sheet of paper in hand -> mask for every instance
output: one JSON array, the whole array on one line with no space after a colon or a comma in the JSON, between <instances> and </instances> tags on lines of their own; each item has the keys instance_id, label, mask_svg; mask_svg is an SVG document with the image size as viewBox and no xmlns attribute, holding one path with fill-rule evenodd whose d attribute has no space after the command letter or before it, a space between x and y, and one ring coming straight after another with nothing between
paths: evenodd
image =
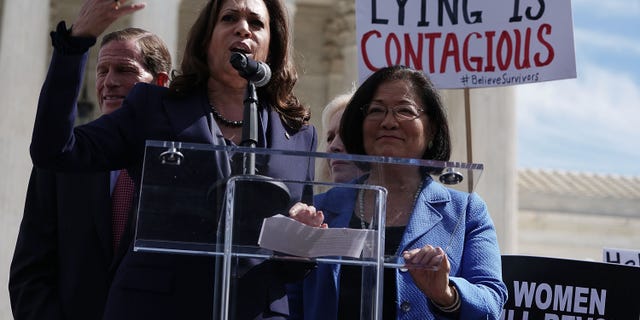
<instances>
[{"instance_id":1,"label":"sheet of paper in hand","mask_svg":"<svg viewBox=\"0 0 640 320\"><path fill-rule=\"evenodd\" d=\"M309 226L299 222L291 218L279 214L264 219L258 243L260 247L271 250L302 257L312 258L326 256L342 256L356 258L360 258L367 239L376 239L372 235L376 232L375 230L340 228L327 228L323 229Z\"/></svg>"}]
</instances>

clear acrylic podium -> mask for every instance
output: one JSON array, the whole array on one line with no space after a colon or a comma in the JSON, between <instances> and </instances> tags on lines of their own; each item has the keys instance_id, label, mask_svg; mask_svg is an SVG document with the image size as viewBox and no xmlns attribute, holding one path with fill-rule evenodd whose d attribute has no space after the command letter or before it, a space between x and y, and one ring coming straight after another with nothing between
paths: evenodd
<instances>
[{"instance_id":1,"label":"clear acrylic podium","mask_svg":"<svg viewBox=\"0 0 640 320\"><path fill-rule=\"evenodd\" d=\"M372 177L368 170L374 166L380 170L408 170L421 174L423 179L465 192L471 192L479 179L483 169L483 165L401 158L375 157L355 155L301 152L270 149L217 146L166 141L148 141L145 154L133 250L171 254L204 255L215 258L214 308L211 319L233 319L234 292L232 278L239 277L252 268L242 261L276 261L283 264L318 263L349 265L361 267L362 277L360 319L382 319L383 275L384 268L405 268L402 256L392 250L385 250L386 189L367 182L383 179L383 175ZM313 196L334 189L345 192L344 201L363 205L366 198L366 206L373 209L372 218L366 225L366 235L355 249L356 254L342 255L332 254L332 246L321 255L302 256L265 248L258 243L264 219L279 214L288 215L289 208L299 200L312 205ZM263 176L260 172L268 172L268 164L275 162L284 163L295 172L309 167L318 172L331 161L344 165L356 165L366 174L344 184L324 181L318 173L315 180L287 179L287 172L277 173L278 178ZM284 228L279 236L303 243L314 244L316 232L322 235L322 231L296 233ZM244 174L247 156L255 159L255 175ZM433 243L446 249L450 243Z\"/></svg>"}]
</instances>

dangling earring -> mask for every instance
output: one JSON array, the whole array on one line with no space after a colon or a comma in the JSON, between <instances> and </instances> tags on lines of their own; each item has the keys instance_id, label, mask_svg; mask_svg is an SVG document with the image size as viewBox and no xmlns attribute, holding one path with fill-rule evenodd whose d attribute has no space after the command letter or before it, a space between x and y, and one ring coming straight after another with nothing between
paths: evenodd
<instances>
[{"instance_id":1,"label":"dangling earring","mask_svg":"<svg viewBox=\"0 0 640 320\"><path fill-rule=\"evenodd\" d=\"M430 140L428 144L428 150L430 150L433 146L433 140Z\"/></svg>"}]
</instances>

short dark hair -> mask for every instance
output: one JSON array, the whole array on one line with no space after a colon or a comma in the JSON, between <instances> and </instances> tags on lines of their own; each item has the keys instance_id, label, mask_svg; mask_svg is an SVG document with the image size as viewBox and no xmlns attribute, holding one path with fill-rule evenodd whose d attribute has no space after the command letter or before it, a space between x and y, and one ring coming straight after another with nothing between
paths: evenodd
<instances>
[{"instance_id":1,"label":"short dark hair","mask_svg":"<svg viewBox=\"0 0 640 320\"><path fill-rule=\"evenodd\" d=\"M170 52L162 39L156 35L146 30L138 28L133 28L131 27L109 33L104 36L101 41L100 48L113 41L125 41L134 40L139 46L141 57L141 61L145 69L151 73L155 77L162 72L169 74L171 71L172 65Z\"/></svg>"},{"instance_id":2,"label":"short dark hair","mask_svg":"<svg viewBox=\"0 0 640 320\"><path fill-rule=\"evenodd\" d=\"M446 110L437 91L430 80L423 72L402 66L392 66L380 69L374 73L358 88L349 102L342 117L340 127L340 134L346 149L347 153L358 154L366 154L363 144L363 122L365 117L362 107L370 103L376 91L381 84L396 80L403 80L411 83L417 96L421 98L425 112L429 119L429 126L433 132L432 146L426 150L421 159L448 161L451 154L451 143Z\"/></svg>"},{"instance_id":3,"label":"short dark hair","mask_svg":"<svg viewBox=\"0 0 640 320\"><path fill-rule=\"evenodd\" d=\"M268 10L271 30L269 51L267 63L272 71L272 77L267 85L258 89L258 93L262 101L266 102L276 109L285 123L291 127L297 129L308 122L310 115L308 108L304 107L293 93L294 86L297 81L297 72L291 56L291 43L289 25L289 19L284 5L281 0L263 0ZM207 49L222 6L225 0L210 0L205 6L191 28L188 37L179 73L172 80L170 87L173 93L182 94L189 92L195 89L205 87L209 76L209 69L207 63Z\"/></svg>"}]
</instances>

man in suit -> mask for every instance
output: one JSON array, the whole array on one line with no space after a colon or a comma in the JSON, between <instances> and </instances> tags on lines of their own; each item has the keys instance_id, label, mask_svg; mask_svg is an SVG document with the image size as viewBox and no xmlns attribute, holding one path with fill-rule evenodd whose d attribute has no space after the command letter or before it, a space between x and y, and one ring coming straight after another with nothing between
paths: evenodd
<instances>
[{"instance_id":1,"label":"man in suit","mask_svg":"<svg viewBox=\"0 0 640 320\"><path fill-rule=\"evenodd\" d=\"M29 319L101 319L113 273L119 262L119 258L129 245L124 241L119 246L112 220L112 194L116 194L115 186L121 171L90 173L59 173L33 167L27 193L24 213L10 270L9 288L13 315L16 320ZM119 108L124 98L137 82L151 83L161 86L167 85L171 64L170 54L164 43L155 35L139 28L129 28L104 35L100 46L96 71L96 92L101 113L108 114ZM63 21L51 35L54 48L65 56L84 55L106 28L119 17L140 9L144 5L130 6L122 10L113 10L114 2L86 0L73 26L68 31ZM54 59L50 64L51 69L60 67L84 69L84 63L71 64ZM70 78L65 82L57 85L73 90L82 86L81 78ZM132 202L130 198L123 206L130 207Z\"/></svg>"}]
</instances>

